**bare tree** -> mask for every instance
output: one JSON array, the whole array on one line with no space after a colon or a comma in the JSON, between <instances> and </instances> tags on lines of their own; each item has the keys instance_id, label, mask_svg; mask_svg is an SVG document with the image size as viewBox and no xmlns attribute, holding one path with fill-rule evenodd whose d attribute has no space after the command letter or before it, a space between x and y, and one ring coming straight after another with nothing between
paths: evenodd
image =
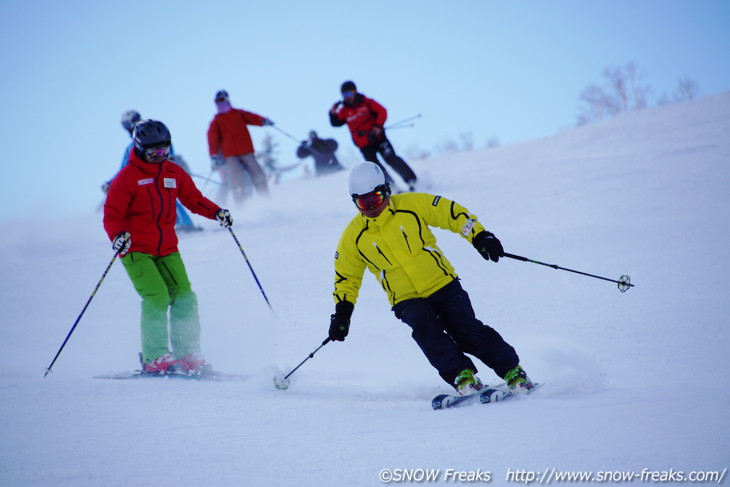
<instances>
[{"instance_id":1,"label":"bare tree","mask_svg":"<svg viewBox=\"0 0 730 487\"><path fill-rule=\"evenodd\" d=\"M678 86L674 93L674 100L677 102L688 101L696 98L699 92L699 86L697 82L688 76L684 76L678 80Z\"/></svg>"},{"instance_id":2,"label":"bare tree","mask_svg":"<svg viewBox=\"0 0 730 487\"><path fill-rule=\"evenodd\" d=\"M459 147L458 143L451 139L444 139L443 141L434 145L434 149L436 153L450 153L459 152Z\"/></svg>"},{"instance_id":3,"label":"bare tree","mask_svg":"<svg viewBox=\"0 0 730 487\"><path fill-rule=\"evenodd\" d=\"M500 146L500 142L498 137L491 137L487 139L485 147L489 149L494 148L496 148Z\"/></svg>"},{"instance_id":4,"label":"bare tree","mask_svg":"<svg viewBox=\"0 0 730 487\"><path fill-rule=\"evenodd\" d=\"M580 108L580 113L578 119L578 124L582 125L602 120L611 117L615 111L615 104L609 95L598 85L592 84L585 88L581 94L579 99L582 104Z\"/></svg>"},{"instance_id":5,"label":"bare tree","mask_svg":"<svg viewBox=\"0 0 730 487\"><path fill-rule=\"evenodd\" d=\"M637 67L635 63L631 62L624 66L624 73L627 79L628 85L628 90L634 107L627 108L636 110L645 109L648 105L647 97L650 90L650 86L644 84L643 81L644 76L642 71Z\"/></svg>"},{"instance_id":6,"label":"bare tree","mask_svg":"<svg viewBox=\"0 0 730 487\"><path fill-rule=\"evenodd\" d=\"M665 91L660 96L656 101L656 105L659 106L663 106L672 103L672 102L668 97Z\"/></svg>"},{"instance_id":7,"label":"bare tree","mask_svg":"<svg viewBox=\"0 0 730 487\"><path fill-rule=\"evenodd\" d=\"M432 150L423 150L416 144L409 147L406 152L407 158L410 160L424 159L439 154L474 151L475 147L473 133L469 132L463 132L459 134L458 140L450 139L445 139L441 142L434 145ZM487 148L499 147L499 138L493 137L487 141Z\"/></svg>"},{"instance_id":8,"label":"bare tree","mask_svg":"<svg viewBox=\"0 0 730 487\"><path fill-rule=\"evenodd\" d=\"M461 150L466 152L474 150L473 133L471 132L463 132L460 134L461 146Z\"/></svg>"},{"instance_id":9,"label":"bare tree","mask_svg":"<svg viewBox=\"0 0 730 487\"><path fill-rule=\"evenodd\" d=\"M279 145L271 134L266 134L262 141L262 149L258 152L255 155L258 160L269 174L275 174L277 170L276 164L277 162L277 149Z\"/></svg>"},{"instance_id":10,"label":"bare tree","mask_svg":"<svg viewBox=\"0 0 730 487\"><path fill-rule=\"evenodd\" d=\"M629 62L624 67L614 66L607 66L602 73L604 80L604 86L592 84L584 89L579 98L581 105L577 121L579 125L585 124L609 118L625 111L643 109L648 105L647 96L650 90L649 86L643 83L643 74L634 62Z\"/></svg>"},{"instance_id":11,"label":"bare tree","mask_svg":"<svg viewBox=\"0 0 730 487\"><path fill-rule=\"evenodd\" d=\"M628 111L629 107L629 99L626 76L619 66L609 66L604 69L603 74L610 94L606 99L606 107L612 117L619 113L624 111Z\"/></svg>"}]
</instances>

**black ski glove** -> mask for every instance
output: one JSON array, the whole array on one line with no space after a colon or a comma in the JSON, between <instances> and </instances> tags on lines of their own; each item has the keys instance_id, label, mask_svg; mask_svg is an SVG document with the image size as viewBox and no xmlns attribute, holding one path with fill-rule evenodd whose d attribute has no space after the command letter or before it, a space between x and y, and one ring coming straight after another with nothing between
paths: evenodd
<instances>
[{"instance_id":1,"label":"black ski glove","mask_svg":"<svg viewBox=\"0 0 730 487\"><path fill-rule=\"evenodd\" d=\"M128 251L131 246L131 236L129 232L123 231L117 234L113 240L113 250L117 251L120 254L124 254Z\"/></svg>"},{"instance_id":2,"label":"black ski glove","mask_svg":"<svg viewBox=\"0 0 730 487\"><path fill-rule=\"evenodd\" d=\"M226 228L230 228L232 225L232 218L229 211L225 209L219 209L215 214L216 219L222 227Z\"/></svg>"},{"instance_id":3,"label":"black ski glove","mask_svg":"<svg viewBox=\"0 0 730 487\"><path fill-rule=\"evenodd\" d=\"M499 258L504 256L504 251L501 242L490 232L486 231L482 231L473 238L472 244L481 255L487 260L491 260L494 262L498 262Z\"/></svg>"},{"instance_id":4,"label":"black ski glove","mask_svg":"<svg viewBox=\"0 0 730 487\"><path fill-rule=\"evenodd\" d=\"M336 304L335 313L331 315L329 333L330 340L337 341L343 341L348 334L349 330L351 316L355 305L347 301L341 301Z\"/></svg>"}]
</instances>

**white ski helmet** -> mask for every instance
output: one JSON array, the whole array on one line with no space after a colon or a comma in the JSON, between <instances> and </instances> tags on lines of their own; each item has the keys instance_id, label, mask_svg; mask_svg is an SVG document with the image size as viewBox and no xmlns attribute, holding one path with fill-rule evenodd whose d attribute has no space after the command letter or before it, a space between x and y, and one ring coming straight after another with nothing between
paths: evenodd
<instances>
[{"instance_id":1,"label":"white ski helmet","mask_svg":"<svg viewBox=\"0 0 730 487\"><path fill-rule=\"evenodd\" d=\"M122 114L121 119L121 123L122 127L131 133L136 125L141 119L140 113L135 110L127 110Z\"/></svg>"},{"instance_id":2,"label":"white ski helmet","mask_svg":"<svg viewBox=\"0 0 730 487\"><path fill-rule=\"evenodd\" d=\"M384 190L389 197L390 193L390 187L385 178L383 171L377 164L370 162L362 162L353 167L350 172L348 180L349 192L352 197L367 194L380 189Z\"/></svg>"}]
</instances>

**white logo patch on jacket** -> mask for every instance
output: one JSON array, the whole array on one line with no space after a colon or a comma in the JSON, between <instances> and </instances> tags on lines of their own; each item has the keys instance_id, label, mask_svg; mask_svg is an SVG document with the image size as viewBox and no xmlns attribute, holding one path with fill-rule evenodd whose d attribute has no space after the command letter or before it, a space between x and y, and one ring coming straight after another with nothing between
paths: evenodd
<instances>
[{"instance_id":1,"label":"white logo patch on jacket","mask_svg":"<svg viewBox=\"0 0 730 487\"><path fill-rule=\"evenodd\" d=\"M176 188L176 179L172 178L163 178L163 186L166 188Z\"/></svg>"},{"instance_id":2,"label":"white logo patch on jacket","mask_svg":"<svg viewBox=\"0 0 730 487\"><path fill-rule=\"evenodd\" d=\"M460 233L465 237L467 237L470 233L475 225L476 221L475 219L468 219L466 223L462 229Z\"/></svg>"},{"instance_id":3,"label":"white logo patch on jacket","mask_svg":"<svg viewBox=\"0 0 730 487\"><path fill-rule=\"evenodd\" d=\"M137 181L137 183L140 187L141 186L154 183L154 179L152 178L145 178L147 179L142 179Z\"/></svg>"}]
</instances>

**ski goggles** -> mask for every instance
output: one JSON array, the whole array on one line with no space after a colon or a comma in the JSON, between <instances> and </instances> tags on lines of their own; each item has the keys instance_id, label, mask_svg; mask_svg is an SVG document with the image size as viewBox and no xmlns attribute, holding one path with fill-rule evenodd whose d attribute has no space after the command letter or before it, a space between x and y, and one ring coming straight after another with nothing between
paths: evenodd
<instances>
[{"instance_id":1,"label":"ski goggles","mask_svg":"<svg viewBox=\"0 0 730 487\"><path fill-rule=\"evenodd\" d=\"M155 163L162 162L170 156L170 145L164 145L155 147L145 148L144 153L145 157L148 162Z\"/></svg>"},{"instance_id":2,"label":"ski goggles","mask_svg":"<svg viewBox=\"0 0 730 487\"><path fill-rule=\"evenodd\" d=\"M355 96L355 91L353 90L350 90L342 92L343 98L347 99Z\"/></svg>"},{"instance_id":3,"label":"ski goggles","mask_svg":"<svg viewBox=\"0 0 730 487\"><path fill-rule=\"evenodd\" d=\"M364 195L353 195L352 197L353 201L360 210L365 210L376 207L380 205L384 202L387 197L386 191L382 190L376 190L371 192Z\"/></svg>"}]
</instances>

